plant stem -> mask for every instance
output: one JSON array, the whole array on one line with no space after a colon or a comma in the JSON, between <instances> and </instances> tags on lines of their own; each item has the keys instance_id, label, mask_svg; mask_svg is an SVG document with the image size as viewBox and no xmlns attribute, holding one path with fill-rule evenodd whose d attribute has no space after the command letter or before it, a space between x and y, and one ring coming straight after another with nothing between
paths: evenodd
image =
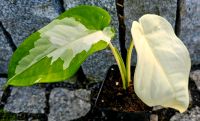
<instances>
[{"instance_id":1,"label":"plant stem","mask_svg":"<svg viewBox=\"0 0 200 121\"><path fill-rule=\"evenodd\" d=\"M133 40L132 40L129 47L127 52L126 65L126 71L127 75L128 85L128 87L131 81L131 62L132 50L134 46L134 44Z\"/></svg>"},{"instance_id":2,"label":"plant stem","mask_svg":"<svg viewBox=\"0 0 200 121\"><path fill-rule=\"evenodd\" d=\"M113 54L117 63L117 65L118 65L122 80L123 84L123 89L125 89L125 91L128 86L128 83L127 78L125 65L121 56L118 50L114 47L113 46L111 42L109 43L109 47L110 47Z\"/></svg>"}]
</instances>

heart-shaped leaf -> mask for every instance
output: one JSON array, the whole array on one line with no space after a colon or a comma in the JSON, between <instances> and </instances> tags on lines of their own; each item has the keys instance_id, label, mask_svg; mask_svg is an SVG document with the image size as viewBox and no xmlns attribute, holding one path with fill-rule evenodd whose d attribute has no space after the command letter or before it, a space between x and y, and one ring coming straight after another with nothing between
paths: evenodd
<instances>
[{"instance_id":1,"label":"heart-shaped leaf","mask_svg":"<svg viewBox=\"0 0 200 121\"><path fill-rule=\"evenodd\" d=\"M161 17L156 15L148 14L141 17L138 22L134 21L132 25L132 29L131 30L137 54L137 63L135 72L134 77L134 88L136 93L141 100L145 103L150 106L161 105L161 106L174 108L182 112L186 110L188 106L189 102L188 89L188 84L189 74L191 66L191 62L188 50L179 38L175 34L172 27L168 21Z\"/></svg>"},{"instance_id":2,"label":"heart-shaped leaf","mask_svg":"<svg viewBox=\"0 0 200 121\"><path fill-rule=\"evenodd\" d=\"M90 55L95 52L106 48L114 34L112 30L109 26L110 22L110 17L108 13L104 10L98 7L84 5L73 8L67 11L61 15L56 19L46 26L30 36L20 45L12 57L9 66L9 78L8 85L22 86L26 86L31 85L37 83L45 83L61 81L69 78L75 74L80 66L86 59Z\"/></svg>"}]
</instances>

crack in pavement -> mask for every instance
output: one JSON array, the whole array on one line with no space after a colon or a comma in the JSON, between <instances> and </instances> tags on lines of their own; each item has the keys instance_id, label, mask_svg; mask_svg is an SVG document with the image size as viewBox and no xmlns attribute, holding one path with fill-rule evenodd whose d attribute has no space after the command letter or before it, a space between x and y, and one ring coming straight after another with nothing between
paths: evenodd
<instances>
[{"instance_id":1,"label":"crack in pavement","mask_svg":"<svg viewBox=\"0 0 200 121\"><path fill-rule=\"evenodd\" d=\"M14 42L11 36L11 35L6 29L3 25L3 24L0 20L0 28L2 29L3 33L5 36L5 37L7 40L13 52L17 49L17 47Z\"/></svg>"}]
</instances>

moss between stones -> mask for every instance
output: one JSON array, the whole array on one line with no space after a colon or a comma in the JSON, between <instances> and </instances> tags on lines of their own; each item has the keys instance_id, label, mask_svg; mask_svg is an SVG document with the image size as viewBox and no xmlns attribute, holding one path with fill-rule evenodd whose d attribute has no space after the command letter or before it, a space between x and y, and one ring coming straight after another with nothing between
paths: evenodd
<instances>
[{"instance_id":1,"label":"moss between stones","mask_svg":"<svg viewBox=\"0 0 200 121\"><path fill-rule=\"evenodd\" d=\"M17 120L17 116L9 113L5 111L2 109L0 109L0 121L13 121Z\"/></svg>"}]
</instances>

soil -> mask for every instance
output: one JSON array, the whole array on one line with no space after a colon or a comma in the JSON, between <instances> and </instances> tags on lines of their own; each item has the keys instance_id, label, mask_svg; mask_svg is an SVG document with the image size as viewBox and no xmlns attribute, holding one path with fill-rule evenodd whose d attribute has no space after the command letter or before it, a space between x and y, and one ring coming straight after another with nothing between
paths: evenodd
<instances>
[{"instance_id":1,"label":"soil","mask_svg":"<svg viewBox=\"0 0 200 121\"><path fill-rule=\"evenodd\" d=\"M117 65L112 65L108 71L107 76L104 82L92 84L89 87L92 91L91 97L92 107L91 111L85 116L75 121L112 121L110 120L117 121L128 121L132 120L137 121L149 121L149 118L151 113L149 112L153 109L146 105L138 98L134 92L134 89L133 84L130 84L130 87L126 90L125 91L122 87L122 82L118 67ZM131 69L134 70L134 67Z\"/></svg>"},{"instance_id":2,"label":"soil","mask_svg":"<svg viewBox=\"0 0 200 121\"><path fill-rule=\"evenodd\" d=\"M144 104L136 95L134 91L133 83L131 83L127 90L124 90L122 86L122 82L118 67L114 65L109 70L106 78L104 83L102 83L103 85L102 89L95 90L92 92L92 96L95 97L96 104L93 105L97 107L98 108L104 108L109 109L114 111L125 112L133 112L146 111L150 111L151 109L151 108ZM99 97L98 94L98 92L99 93ZM100 91L100 94L99 92Z\"/></svg>"}]
</instances>

